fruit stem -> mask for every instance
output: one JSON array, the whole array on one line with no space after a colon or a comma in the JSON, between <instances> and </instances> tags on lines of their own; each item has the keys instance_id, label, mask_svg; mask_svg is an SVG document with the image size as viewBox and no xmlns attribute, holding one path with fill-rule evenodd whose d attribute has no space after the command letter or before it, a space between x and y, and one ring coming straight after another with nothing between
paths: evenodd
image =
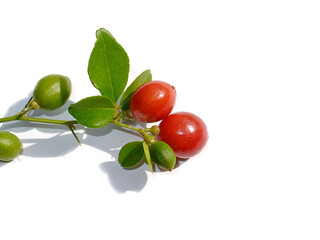
<instances>
[{"instance_id":1,"label":"fruit stem","mask_svg":"<svg viewBox=\"0 0 320 240\"><path fill-rule=\"evenodd\" d=\"M115 110L113 118L116 119L118 116L119 109L117 103L115 103Z\"/></svg>"},{"instance_id":2,"label":"fruit stem","mask_svg":"<svg viewBox=\"0 0 320 240\"><path fill-rule=\"evenodd\" d=\"M135 131L141 134L145 141L149 144L156 141L157 140L156 137L152 136L147 133L148 129L144 129L138 128L131 126L128 125L120 122L116 119L110 122L111 123L112 123L119 126Z\"/></svg>"},{"instance_id":3,"label":"fruit stem","mask_svg":"<svg viewBox=\"0 0 320 240\"><path fill-rule=\"evenodd\" d=\"M16 121L18 120L22 121L26 121L42 123L55 124L64 125L68 127L79 123L75 120L64 120L48 119L42 118L28 117L24 116L24 112L21 112L17 114L12 116L1 118L0 119L0 123L12 121Z\"/></svg>"},{"instance_id":4,"label":"fruit stem","mask_svg":"<svg viewBox=\"0 0 320 240\"><path fill-rule=\"evenodd\" d=\"M33 108L26 107L25 109L15 115L8 117L0 118L0 123L12 121L25 121L42 123L53 124L63 125L68 127L79 144L80 146L81 144L79 140L74 131L75 127L74 124L78 124L79 123L75 120L63 120L49 119L41 118L27 117L24 115L32 109Z\"/></svg>"},{"instance_id":5,"label":"fruit stem","mask_svg":"<svg viewBox=\"0 0 320 240\"><path fill-rule=\"evenodd\" d=\"M23 109L27 108L28 107L30 102L33 100L33 95L28 101L24 107Z\"/></svg>"},{"instance_id":6,"label":"fruit stem","mask_svg":"<svg viewBox=\"0 0 320 240\"><path fill-rule=\"evenodd\" d=\"M12 116L1 118L0 119L0 123L8 122L13 121L24 121L41 123L54 124L67 126L75 137L78 143L81 145L79 140L76 136L74 131L74 126L75 124L79 124L78 121L74 120L66 120L48 119L44 118L28 117L24 115L31 109L27 108L26 109ZM120 120L117 116L117 118L111 121L110 123L135 131L141 134L143 138L146 142L148 144L150 144L158 140L156 137L149 134L150 130L149 128L137 128L133 126L130 126L119 121Z\"/></svg>"}]
</instances>

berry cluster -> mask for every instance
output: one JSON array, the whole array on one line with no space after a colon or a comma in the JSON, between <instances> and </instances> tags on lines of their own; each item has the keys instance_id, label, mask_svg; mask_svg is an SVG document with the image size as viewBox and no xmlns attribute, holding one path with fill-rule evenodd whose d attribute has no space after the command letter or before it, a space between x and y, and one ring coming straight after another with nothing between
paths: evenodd
<instances>
[{"instance_id":1,"label":"berry cluster","mask_svg":"<svg viewBox=\"0 0 320 240\"><path fill-rule=\"evenodd\" d=\"M160 166L170 170L175 166L175 156L182 158L189 158L200 152L206 144L208 137L207 129L205 124L200 118L193 114L188 112L181 112L170 114L175 104L176 96L176 91L174 87L167 83L162 81L152 81L144 84L136 90L132 96L130 103L130 109L133 116L140 121L148 123L156 122L162 120L159 126L158 141L151 142L151 155L154 161Z\"/></svg>"},{"instance_id":2,"label":"berry cluster","mask_svg":"<svg viewBox=\"0 0 320 240\"><path fill-rule=\"evenodd\" d=\"M27 116L29 112L39 108L50 111L63 106L67 101L71 93L71 82L68 77L56 74L49 75L39 80L34 90L33 95L20 112L12 116L0 118L0 122L19 121L25 121L64 125L70 130L78 142L80 142L75 132L75 125L79 124L89 128L100 128L110 124L114 124L138 132L144 140L130 142L124 145L119 152L118 161L124 168L136 167L139 163L146 162L153 173L153 162L160 167L171 171L176 163L176 157L185 159L194 156L202 150L208 140L208 133L205 123L198 117L192 113L184 112L171 113L176 101L176 89L168 83L161 81L152 81L152 76L150 70L146 70L141 74L126 88L129 70L129 59L123 48L107 30L99 29L96 34L97 39L89 60L88 72L92 85L100 91L101 95L88 97L70 105L68 111L76 120L62 120L38 118ZM18 156L22 150L22 143L13 133L1 131L0 136L0 161L9 162ZM138 128L124 122L135 119L145 123L152 123L160 121L159 126L155 125L149 128Z\"/></svg>"}]
</instances>

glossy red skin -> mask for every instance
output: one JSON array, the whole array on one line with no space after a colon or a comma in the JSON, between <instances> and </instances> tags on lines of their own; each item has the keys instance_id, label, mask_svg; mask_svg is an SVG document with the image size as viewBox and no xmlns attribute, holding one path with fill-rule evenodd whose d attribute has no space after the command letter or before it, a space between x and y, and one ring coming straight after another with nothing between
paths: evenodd
<instances>
[{"instance_id":1,"label":"glossy red skin","mask_svg":"<svg viewBox=\"0 0 320 240\"><path fill-rule=\"evenodd\" d=\"M130 102L130 109L133 116L140 121L149 123L159 121L168 116L171 112L174 106L176 98L176 91L174 87L167 83L162 81L151 81L144 84L137 89L132 96Z\"/></svg>"},{"instance_id":2,"label":"glossy red skin","mask_svg":"<svg viewBox=\"0 0 320 240\"><path fill-rule=\"evenodd\" d=\"M195 115L191 113L185 112L179 112L170 115L161 122L159 126L160 132L158 136L158 139L165 142L171 146L175 153L177 157L182 158L189 158L199 153L203 149L206 144L208 139L208 135L207 128L205 124L202 119Z\"/></svg>"}]
</instances>

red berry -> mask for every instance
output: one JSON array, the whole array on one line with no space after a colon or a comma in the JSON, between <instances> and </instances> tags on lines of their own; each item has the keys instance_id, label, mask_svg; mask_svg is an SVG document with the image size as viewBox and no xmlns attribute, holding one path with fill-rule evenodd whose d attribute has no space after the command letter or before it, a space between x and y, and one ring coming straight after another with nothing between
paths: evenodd
<instances>
[{"instance_id":1,"label":"red berry","mask_svg":"<svg viewBox=\"0 0 320 240\"><path fill-rule=\"evenodd\" d=\"M137 89L132 96L130 102L130 109L133 116L137 119L142 122L155 122L159 121L168 116L171 112L174 106L176 98L176 91L173 86L165 82L161 81L151 81L144 84Z\"/></svg>"},{"instance_id":2,"label":"red berry","mask_svg":"<svg viewBox=\"0 0 320 240\"><path fill-rule=\"evenodd\" d=\"M206 126L204 122L197 116L191 113L185 112L179 112L170 115L164 119L159 125L160 131L158 138L162 141L166 142L174 151L177 157L184 158L188 158L194 156L202 150L206 144L208 138L208 134Z\"/></svg>"}]
</instances>

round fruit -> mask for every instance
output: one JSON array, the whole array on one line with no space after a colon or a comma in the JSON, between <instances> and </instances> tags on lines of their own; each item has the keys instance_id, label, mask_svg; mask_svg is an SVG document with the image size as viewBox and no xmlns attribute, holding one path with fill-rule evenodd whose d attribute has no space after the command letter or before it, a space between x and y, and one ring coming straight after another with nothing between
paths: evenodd
<instances>
[{"instance_id":1,"label":"round fruit","mask_svg":"<svg viewBox=\"0 0 320 240\"><path fill-rule=\"evenodd\" d=\"M9 132L3 131L1 131L0 134L0 161L7 162L8 162L12 160L18 156L21 153L22 149L22 144L19 138L15 135Z\"/></svg>"},{"instance_id":2,"label":"round fruit","mask_svg":"<svg viewBox=\"0 0 320 240\"><path fill-rule=\"evenodd\" d=\"M174 106L176 98L176 91L174 87L167 83L162 81L151 81L144 84L137 89L132 96L130 102L130 109L133 116L137 119L142 122L155 122L159 121L168 116L171 112Z\"/></svg>"},{"instance_id":3,"label":"round fruit","mask_svg":"<svg viewBox=\"0 0 320 240\"><path fill-rule=\"evenodd\" d=\"M159 140L163 141L170 145L174 151L177 157L184 158L188 158L194 156L202 150L206 144L208 138L208 134L206 126L204 122L197 116L191 113L185 112L179 112L170 115L161 122L159 126L160 131L159 136Z\"/></svg>"},{"instance_id":4,"label":"round fruit","mask_svg":"<svg viewBox=\"0 0 320 240\"><path fill-rule=\"evenodd\" d=\"M153 160L157 165L171 171L175 165L176 161L176 157L174 152L170 146L166 143L162 141L157 141L153 143L152 143L150 147L150 153Z\"/></svg>"},{"instance_id":5,"label":"round fruit","mask_svg":"<svg viewBox=\"0 0 320 240\"><path fill-rule=\"evenodd\" d=\"M33 93L33 97L35 101L42 109L49 110L53 110L58 108L65 104L69 97L71 93L71 82L69 78L61 75L56 74L52 74L44 77L38 81Z\"/></svg>"}]
</instances>

